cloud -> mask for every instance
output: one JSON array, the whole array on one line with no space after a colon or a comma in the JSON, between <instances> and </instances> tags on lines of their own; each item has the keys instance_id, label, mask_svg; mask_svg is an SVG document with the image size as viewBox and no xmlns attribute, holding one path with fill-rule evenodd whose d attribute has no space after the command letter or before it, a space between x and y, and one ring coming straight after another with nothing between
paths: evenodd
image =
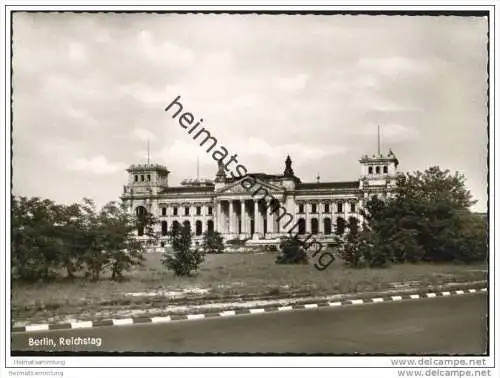
<instances>
[{"instance_id":1,"label":"cloud","mask_svg":"<svg viewBox=\"0 0 500 378\"><path fill-rule=\"evenodd\" d=\"M80 43L72 41L69 45L69 56L71 60L76 61L86 61L87 57L87 54L85 49L84 46Z\"/></svg>"},{"instance_id":2,"label":"cloud","mask_svg":"<svg viewBox=\"0 0 500 378\"><path fill-rule=\"evenodd\" d=\"M339 145L324 145L318 144L314 145L310 145L303 143L293 143L277 145L270 143L263 139L252 137L247 140L245 144L239 144L240 149L237 151L239 154L248 156L253 155L263 155L270 158L269 159L281 161L289 154L293 155L297 160L304 161L318 160L326 156L341 154L347 151L347 147Z\"/></svg>"},{"instance_id":3,"label":"cloud","mask_svg":"<svg viewBox=\"0 0 500 378\"><path fill-rule=\"evenodd\" d=\"M302 89L306 86L308 79L308 75L303 73L295 75L286 77L277 78L276 83L277 87L285 91L295 92Z\"/></svg>"},{"instance_id":4,"label":"cloud","mask_svg":"<svg viewBox=\"0 0 500 378\"><path fill-rule=\"evenodd\" d=\"M74 160L67 164L66 168L70 170L86 172L99 175L113 173L124 170L127 166L125 164L117 163L113 163L109 161L104 155L99 155L89 159L85 158L78 158Z\"/></svg>"},{"instance_id":5,"label":"cloud","mask_svg":"<svg viewBox=\"0 0 500 378\"><path fill-rule=\"evenodd\" d=\"M188 48L182 47L170 41L166 41L158 42L151 33L143 29L138 36L140 52L138 53L143 53L145 58L155 63L166 63L174 66L181 67L190 66L195 63L195 56L192 50Z\"/></svg>"},{"instance_id":6,"label":"cloud","mask_svg":"<svg viewBox=\"0 0 500 378\"><path fill-rule=\"evenodd\" d=\"M384 140L387 140L393 142L397 142L412 139L418 137L419 133L416 129L407 126L396 124L384 124L380 126L380 133ZM376 136L378 132L376 124L368 124L362 128L355 131L354 132L361 135L371 136Z\"/></svg>"},{"instance_id":7,"label":"cloud","mask_svg":"<svg viewBox=\"0 0 500 378\"><path fill-rule=\"evenodd\" d=\"M408 169L422 169L431 164L451 162L473 180L474 188L486 188L486 109L487 21L479 18L437 17L322 16L179 14L122 14L18 13L14 18L13 73L15 185L37 195L49 189L39 187L40 177L55 176L50 193L55 198L80 198L92 192L101 197L118 190L127 173L116 171L124 166L118 162L135 163L146 159L146 140L151 139L151 157L180 175L170 180L172 185L187 172L195 172L197 155L203 172L212 177L217 169L211 158L163 109L179 94L185 110L204 120L205 127L252 171L282 171L284 158L290 153L298 172L311 178L316 170L333 180L358 173L358 157L373 150L377 122L381 125L382 141L405 152L399 159ZM105 172L104 177L73 173L82 172ZM486 194L478 189L483 204ZM66 167L68 160L75 166Z\"/></svg>"},{"instance_id":8,"label":"cloud","mask_svg":"<svg viewBox=\"0 0 500 378\"><path fill-rule=\"evenodd\" d=\"M360 70L367 72L372 72L377 74L386 76L391 75L391 76L406 75L423 75L431 72L438 62L436 61L427 60L420 58L397 56L391 56L393 57L373 58L363 58L358 60L354 68L359 71Z\"/></svg>"},{"instance_id":9,"label":"cloud","mask_svg":"<svg viewBox=\"0 0 500 378\"><path fill-rule=\"evenodd\" d=\"M131 133L131 138L134 140L146 141L156 139L156 136L150 131L145 129L139 128L135 128Z\"/></svg>"}]
</instances>

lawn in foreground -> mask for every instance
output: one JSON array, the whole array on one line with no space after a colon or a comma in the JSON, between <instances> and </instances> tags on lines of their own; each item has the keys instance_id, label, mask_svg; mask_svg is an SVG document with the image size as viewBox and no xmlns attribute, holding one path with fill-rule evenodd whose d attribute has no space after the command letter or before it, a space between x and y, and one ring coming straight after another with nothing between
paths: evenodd
<instances>
[{"instance_id":1,"label":"lawn in foreground","mask_svg":"<svg viewBox=\"0 0 500 378\"><path fill-rule=\"evenodd\" d=\"M191 277L177 277L170 271L164 269L160 262L161 254L153 253L148 255L144 266L135 268L126 275L127 279L123 282L115 282L106 277L95 283L83 279L67 280L43 284L33 284L13 283L11 301L13 320L77 313L82 309L86 310L128 306L141 308L167 305L181 301L192 300L200 301L275 296L301 296L379 291L390 288L390 284L412 281L422 286L426 286L454 282L466 282L483 280L487 278L486 266L482 265L428 264L412 264L394 265L385 269L373 269L367 268L355 269L346 267L338 260L324 271L319 271L312 265L279 265L274 263L277 253L265 252L266 253L206 255L206 260L195 275ZM183 291L193 291L180 298L177 294Z\"/></svg>"}]
</instances>

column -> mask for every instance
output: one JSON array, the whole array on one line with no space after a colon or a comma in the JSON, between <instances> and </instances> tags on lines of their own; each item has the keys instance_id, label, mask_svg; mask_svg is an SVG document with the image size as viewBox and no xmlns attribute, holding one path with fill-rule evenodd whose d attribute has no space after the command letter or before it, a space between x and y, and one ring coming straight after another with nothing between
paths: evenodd
<instances>
[{"instance_id":1,"label":"column","mask_svg":"<svg viewBox=\"0 0 500 378\"><path fill-rule=\"evenodd\" d=\"M275 210L273 213L273 224L275 228L274 231L276 233L280 233L280 226L278 220L279 215L280 217L280 203L277 199L274 205L271 210Z\"/></svg>"},{"instance_id":2,"label":"column","mask_svg":"<svg viewBox=\"0 0 500 378\"><path fill-rule=\"evenodd\" d=\"M241 205L241 212L240 216L241 222L241 230L243 234L246 234L247 232L247 223L246 225L247 219L245 203L245 201L244 199L240 201Z\"/></svg>"},{"instance_id":3,"label":"column","mask_svg":"<svg viewBox=\"0 0 500 378\"><path fill-rule=\"evenodd\" d=\"M222 208L221 201L217 201L217 205L216 216L217 218L215 222L214 221L214 226L216 230L217 231L221 233L222 233Z\"/></svg>"},{"instance_id":4,"label":"column","mask_svg":"<svg viewBox=\"0 0 500 378\"><path fill-rule=\"evenodd\" d=\"M266 203L266 210L264 216L266 217L267 223L267 233L269 234L274 233L273 217L272 213L271 202L269 199Z\"/></svg>"},{"instance_id":5,"label":"column","mask_svg":"<svg viewBox=\"0 0 500 378\"><path fill-rule=\"evenodd\" d=\"M204 232L208 230L208 227L206 223L207 222L206 217L207 209L207 205L203 203L201 206L202 220L202 229L201 227L202 234L202 236Z\"/></svg>"},{"instance_id":6,"label":"column","mask_svg":"<svg viewBox=\"0 0 500 378\"><path fill-rule=\"evenodd\" d=\"M255 234L258 234L260 231L260 229L259 224L260 224L259 217L260 219L258 205L258 200L254 200L254 228Z\"/></svg>"},{"instance_id":7,"label":"column","mask_svg":"<svg viewBox=\"0 0 500 378\"><path fill-rule=\"evenodd\" d=\"M306 234L310 234L311 232L311 227L310 208L310 204L309 202L305 202L304 207L305 214L306 230Z\"/></svg>"},{"instance_id":8,"label":"column","mask_svg":"<svg viewBox=\"0 0 500 378\"><path fill-rule=\"evenodd\" d=\"M228 219L228 232L230 233L234 233L234 217L233 200L229 200Z\"/></svg>"},{"instance_id":9,"label":"column","mask_svg":"<svg viewBox=\"0 0 500 378\"><path fill-rule=\"evenodd\" d=\"M318 204L318 233L324 235L324 206L325 202L319 201Z\"/></svg>"}]
</instances>

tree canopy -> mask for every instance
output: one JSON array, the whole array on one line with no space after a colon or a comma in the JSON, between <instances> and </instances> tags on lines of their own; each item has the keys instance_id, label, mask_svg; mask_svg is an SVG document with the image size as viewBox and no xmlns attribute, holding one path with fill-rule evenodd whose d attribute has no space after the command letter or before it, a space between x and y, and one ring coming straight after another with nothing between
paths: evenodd
<instances>
[{"instance_id":1,"label":"tree canopy","mask_svg":"<svg viewBox=\"0 0 500 378\"><path fill-rule=\"evenodd\" d=\"M47 199L19 197L12 197L12 230L11 268L13 279L20 279L28 281L48 280L58 276L65 270L67 277L74 277L79 271L92 280L98 280L102 272L109 271L112 279L118 280L123 278L123 273L132 266L142 264L145 251L149 243L154 243L157 237L153 229L156 220L150 215L141 220L146 231L144 241L138 240L135 235L138 222L137 217L129 213L125 205L111 202L98 211L92 200L84 199L82 204L61 205Z\"/></svg>"},{"instance_id":2,"label":"tree canopy","mask_svg":"<svg viewBox=\"0 0 500 378\"><path fill-rule=\"evenodd\" d=\"M428 261L439 262L450 261L471 262L485 259L487 250L487 228L484 219L471 212L470 208L474 203L470 191L465 188L465 177L458 173L451 174L449 170L442 170L435 165L423 172L408 173L399 177L394 196L386 199L375 197L368 201L364 215L365 219L365 227L369 234L365 234L366 240L364 251L367 262L374 266L380 266L392 262L407 262Z\"/></svg>"}]
</instances>

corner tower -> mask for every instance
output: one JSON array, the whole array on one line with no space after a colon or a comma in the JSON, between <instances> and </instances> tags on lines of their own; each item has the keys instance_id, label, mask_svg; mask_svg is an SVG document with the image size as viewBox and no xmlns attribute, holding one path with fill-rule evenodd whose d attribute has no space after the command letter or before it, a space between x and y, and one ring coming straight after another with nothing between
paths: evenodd
<instances>
[{"instance_id":1,"label":"corner tower","mask_svg":"<svg viewBox=\"0 0 500 378\"><path fill-rule=\"evenodd\" d=\"M380 132L378 132L378 147L377 154L362 156L359 161L361 166L360 187L365 193L365 198L368 194L368 192L375 194L380 194L390 192L395 187L398 174L399 161L390 148L388 154L382 154L380 151Z\"/></svg>"},{"instance_id":2,"label":"corner tower","mask_svg":"<svg viewBox=\"0 0 500 378\"><path fill-rule=\"evenodd\" d=\"M148 211L151 211L151 197L157 195L161 189L168 186L168 176L170 172L165 166L159 164L149 163L132 165L127 169L128 175L128 184L124 186L123 193L121 197L124 202L128 203L132 209L139 205L145 206Z\"/></svg>"}]
</instances>

